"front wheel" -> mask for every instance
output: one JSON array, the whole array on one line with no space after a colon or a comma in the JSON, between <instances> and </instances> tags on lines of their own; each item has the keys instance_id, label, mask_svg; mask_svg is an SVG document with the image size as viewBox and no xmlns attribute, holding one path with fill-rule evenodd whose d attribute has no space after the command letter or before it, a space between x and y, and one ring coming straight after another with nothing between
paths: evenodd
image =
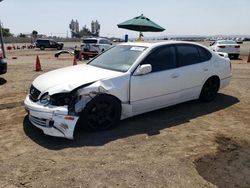
<instances>
[{"instance_id":1,"label":"front wheel","mask_svg":"<svg viewBox=\"0 0 250 188\"><path fill-rule=\"evenodd\" d=\"M215 99L217 95L219 88L219 80L220 79L212 77L214 78L209 78L205 83L203 86L199 99L202 101L207 102L209 102Z\"/></svg>"},{"instance_id":2,"label":"front wheel","mask_svg":"<svg viewBox=\"0 0 250 188\"><path fill-rule=\"evenodd\" d=\"M79 124L85 128L86 130L97 131L110 129L117 125L119 123L121 115L121 105L119 101L113 97L109 95L105 94L101 94L96 96L88 103L84 109L80 114Z\"/></svg>"}]
</instances>

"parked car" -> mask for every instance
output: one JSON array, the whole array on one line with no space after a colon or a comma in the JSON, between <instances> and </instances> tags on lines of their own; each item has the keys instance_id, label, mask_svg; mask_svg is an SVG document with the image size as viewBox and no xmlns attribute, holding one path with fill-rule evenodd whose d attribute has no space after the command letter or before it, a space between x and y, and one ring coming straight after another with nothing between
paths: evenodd
<instances>
[{"instance_id":1,"label":"parked car","mask_svg":"<svg viewBox=\"0 0 250 188\"><path fill-rule=\"evenodd\" d=\"M36 48L40 48L40 50L43 50L47 48L56 48L58 50L62 50L64 45L65 44L61 43L55 41L51 39L40 39L36 40L35 44Z\"/></svg>"},{"instance_id":2,"label":"parked car","mask_svg":"<svg viewBox=\"0 0 250 188\"><path fill-rule=\"evenodd\" d=\"M38 77L34 80L24 103L29 115L29 119L32 124L41 129L45 134L72 139L74 131L76 126L82 127L89 130L102 130L109 129L117 125L120 120L143 113L191 100L198 99L205 101L212 101L216 96L218 91L228 85L232 76L230 59L220 56L216 53L197 43L186 42L168 41L169 42L147 43L125 43L117 45L106 51L92 60L86 65L79 65L55 70L44 74Z\"/></svg>"},{"instance_id":3,"label":"parked car","mask_svg":"<svg viewBox=\"0 0 250 188\"><path fill-rule=\"evenodd\" d=\"M81 47L82 52L92 52L86 56L88 60L88 57L93 57L100 53L101 53L108 49L112 46L112 42L109 40L105 38L85 38L82 40ZM91 54L92 53L94 54Z\"/></svg>"},{"instance_id":4,"label":"parked car","mask_svg":"<svg viewBox=\"0 0 250 188\"><path fill-rule=\"evenodd\" d=\"M232 58L238 59L240 54L240 45L236 42L232 40L220 40L213 42L211 45L211 49L216 52L223 52L228 53L229 57L234 57Z\"/></svg>"},{"instance_id":5,"label":"parked car","mask_svg":"<svg viewBox=\"0 0 250 188\"><path fill-rule=\"evenodd\" d=\"M244 38L236 38L235 42L238 44L243 44Z\"/></svg>"},{"instance_id":6,"label":"parked car","mask_svg":"<svg viewBox=\"0 0 250 188\"><path fill-rule=\"evenodd\" d=\"M4 60L3 54L1 48L0 50L0 75L3 74L5 74L7 71L7 62L5 58Z\"/></svg>"}]
</instances>

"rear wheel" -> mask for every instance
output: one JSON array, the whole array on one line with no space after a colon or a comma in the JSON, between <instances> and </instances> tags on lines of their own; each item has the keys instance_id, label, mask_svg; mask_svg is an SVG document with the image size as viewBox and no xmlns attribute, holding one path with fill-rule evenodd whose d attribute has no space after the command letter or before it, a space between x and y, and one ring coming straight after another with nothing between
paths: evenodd
<instances>
[{"instance_id":1,"label":"rear wheel","mask_svg":"<svg viewBox=\"0 0 250 188\"><path fill-rule=\"evenodd\" d=\"M239 55L237 54L233 56L235 58L233 59L238 59L239 57Z\"/></svg>"},{"instance_id":2,"label":"rear wheel","mask_svg":"<svg viewBox=\"0 0 250 188\"><path fill-rule=\"evenodd\" d=\"M84 109L80 114L79 124L85 128L86 130L97 131L110 129L117 125L120 120L121 114L121 105L119 101L113 97L109 95L105 94L101 94L96 96L88 103Z\"/></svg>"},{"instance_id":3,"label":"rear wheel","mask_svg":"<svg viewBox=\"0 0 250 188\"><path fill-rule=\"evenodd\" d=\"M215 99L217 95L219 88L219 79L215 77L212 77L208 79L203 86L201 93L199 98L200 98L201 101L209 102Z\"/></svg>"}]
</instances>

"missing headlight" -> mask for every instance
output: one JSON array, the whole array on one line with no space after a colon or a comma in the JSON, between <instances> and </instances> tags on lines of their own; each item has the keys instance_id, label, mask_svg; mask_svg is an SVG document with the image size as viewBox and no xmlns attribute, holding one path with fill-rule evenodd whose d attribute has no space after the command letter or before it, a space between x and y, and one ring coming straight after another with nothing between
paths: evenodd
<instances>
[{"instance_id":1,"label":"missing headlight","mask_svg":"<svg viewBox=\"0 0 250 188\"><path fill-rule=\"evenodd\" d=\"M74 95L71 93L58 93L60 94L56 94L52 95L50 101L51 99L51 105L56 106L62 106L69 105L71 104L73 99L74 99Z\"/></svg>"}]
</instances>

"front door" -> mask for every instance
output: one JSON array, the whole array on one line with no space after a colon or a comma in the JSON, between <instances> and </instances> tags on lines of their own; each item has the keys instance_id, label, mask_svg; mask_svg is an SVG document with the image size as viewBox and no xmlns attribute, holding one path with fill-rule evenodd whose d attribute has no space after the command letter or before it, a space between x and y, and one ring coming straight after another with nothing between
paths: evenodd
<instances>
[{"instance_id":1,"label":"front door","mask_svg":"<svg viewBox=\"0 0 250 188\"><path fill-rule=\"evenodd\" d=\"M152 72L145 75L131 76L130 97L130 101L133 108L133 113L134 115L153 110L167 106L177 103L179 99L180 81L180 75L179 68L177 68L176 63L175 47L171 45L168 45L161 47L154 50L143 60L141 64L151 64L152 68Z\"/></svg>"}]
</instances>

